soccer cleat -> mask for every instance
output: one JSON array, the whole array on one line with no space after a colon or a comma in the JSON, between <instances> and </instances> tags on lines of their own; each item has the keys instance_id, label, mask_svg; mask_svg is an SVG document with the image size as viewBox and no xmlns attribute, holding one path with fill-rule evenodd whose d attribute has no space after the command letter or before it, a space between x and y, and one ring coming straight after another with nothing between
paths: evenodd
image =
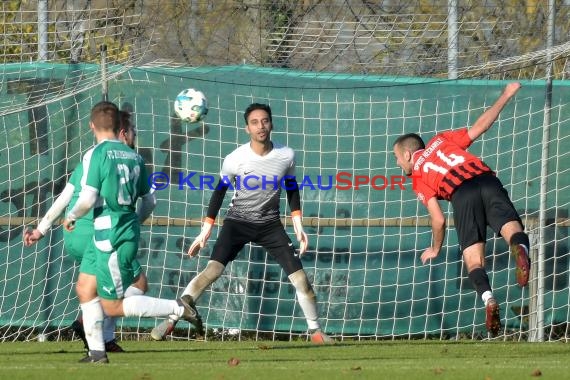
<instances>
[{"instance_id":1,"label":"soccer cleat","mask_svg":"<svg viewBox=\"0 0 570 380\"><path fill-rule=\"evenodd\" d=\"M518 285L522 287L526 286L528 284L530 271L530 260L527 249L524 245L518 244L514 244L510 246L511 252L515 260L516 264L516 277Z\"/></svg>"},{"instance_id":2,"label":"soccer cleat","mask_svg":"<svg viewBox=\"0 0 570 380\"><path fill-rule=\"evenodd\" d=\"M191 295L184 295L177 300L178 304L184 307L184 312L181 318L189 322L194 325L199 335L203 335L203 326L201 317L196 310L194 301Z\"/></svg>"},{"instance_id":3,"label":"soccer cleat","mask_svg":"<svg viewBox=\"0 0 570 380\"><path fill-rule=\"evenodd\" d=\"M333 339L326 334L320 329L310 330L310 338L312 343L317 345L332 344L335 342Z\"/></svg>"},{"instance_id":4,"label":"soccer cleat","mask_svg":"<svg viewBox=\"0 0 570 380\"><path fill-rule=\"evenodd\" d=\"M109 362L107 355L99 357L98 358L90 355L88 355L78 361L80 362L78 363L97 363L108 364Z\"/></svg>"},{"instance_id":5,"label":"soccer cleat","mask_svg":"<svg viewBox=\"0 0 570 380\"><path fill-rule=\"evenodd\" d=\"M486 327L492 337L497 336L501 327L499 308L499 304L497 302L494 298L490 298L487 303L486 308Z\"/></svg>"},{"instance_id":6,"label":"soccer cleat","mask_svg":"<svg viewBox=\"0 0 570 380\"><path fill-rule=\"evenodd\" d=\"M114 339L108 342L105 342L105 351L107 352L120 353L125 352L123 348L117 344L116 340Z\"/></svg>"},{"instance_id":7,"label":"soccer cleat","mask_svg":"<svg viewBox=\"0 0 570 380\"><path fill-rule=\"evenodd\" d=\"M80 337L84 344L84 348L88 351L89 351L88 342L87 342L84 330L83 324L81 320L76 320L72 323L71 327L74 331L74 333Z\"/></svg>"},{"instance_id":8,"label":"soccer cleat","mask_svg":"<svg viewBox=\"0 0 570 380\"><path fill-rule=\"evenodd\" d=\"M176 323L177 322L172 320L168 318L164 320L160 323L160 324L153 328L150 334L151 338L156 341L159 341L164 339L167 335L171 334L175 327Z\"/></svg>"}]
</instances>

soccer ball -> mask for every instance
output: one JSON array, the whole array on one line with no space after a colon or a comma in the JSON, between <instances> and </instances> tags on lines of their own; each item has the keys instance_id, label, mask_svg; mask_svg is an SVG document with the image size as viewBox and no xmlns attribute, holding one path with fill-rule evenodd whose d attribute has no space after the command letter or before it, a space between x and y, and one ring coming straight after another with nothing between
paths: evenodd
<instances>
[{"instance_id":1,"label":"soccer ball","mask_svg":"<svg viewBox=\"0 0 570 380\"><path fill-rule=\"evenodd\" d=\"M201 121L206 115L208 111L207 103L207 99L204 94L200 91L190 88L182 91L178 94L174 103L174 111L181 120L191 123L195 123Z\"/></svg>"}]
</instances>

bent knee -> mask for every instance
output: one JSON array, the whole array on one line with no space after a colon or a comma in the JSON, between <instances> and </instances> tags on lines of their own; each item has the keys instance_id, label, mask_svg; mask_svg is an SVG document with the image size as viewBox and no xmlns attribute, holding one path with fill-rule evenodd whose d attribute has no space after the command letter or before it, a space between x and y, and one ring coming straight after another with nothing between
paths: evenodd
<instances>
[{"instance_id":1,"label":"bent knee","mask_svg":"<svg viewBox=\"0 0 570 380\"><path fill-rule=\"evenodd\" d=\"M136 287L137 288L144 293L148 293L148 280L145 274L144 273L140 273L132 284L132 286Z\"/></svg>"},{"instance_id":2,"label":"bent knee","mask_svg":"<svg viewBox=\"0 0 570 380\"><path fill-rule=\"evenodd\" d=\"M296 289L297 292L306 296L307 297L314 297L315 295L313 289L305 272L302 268L288 276L290 281Z\"/></svg>"},{"instance_id":3,"label":"bent knee","mask_svg":"<svg viewBox=\"0 0 570 380\"><path fill-rule=\"evenodd\" d=\"M212 282L216 281L215 280L221 276L225 269L225 266L221 263L217 261L213 260L208 261L208 262L206 267L202 273L207 278Z\"/></svg>"},{"instance_id":4,"label":"bent knee","mask_svg":"<svg viewBox=\"0 0 570 380\"><path fill-rule=\"evenodd\" d=\"M97 289L96 276L83 273L80 273L76 285L76 293L78 297L80 303L84 303L89 301L97 297Z\"/></svg>"},{"instance_id":5,"label":"bent knee","mask_svg":"<svg viewBox=\"0 0 570 380\"><path fill-rule=\"evenodd\" d=\"M122 304L122 300L113 300L101 299L101 305L106 316L113 317L120 317L124 315L123 310Z\"/></svg>"}]
</instances>

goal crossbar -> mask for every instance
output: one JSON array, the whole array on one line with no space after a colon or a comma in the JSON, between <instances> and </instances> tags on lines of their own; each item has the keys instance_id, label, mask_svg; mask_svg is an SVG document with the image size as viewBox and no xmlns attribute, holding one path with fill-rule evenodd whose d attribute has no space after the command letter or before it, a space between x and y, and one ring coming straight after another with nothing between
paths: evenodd
<instances>
[{"instance_id":1,"label":"goal crossbar","mask_svg":"<svg viewBox=\"0 0 570 380\"><path fill-rule=\"evenodd\" d=\"M310 217L303 217L303 223L305 227L408 227L431 227L430 217L405 217L383 218L344 218ZM146 226L164 226L187 227L200 227L203 220L195 218L189 219L161 217L151 217L142 224ZM31 217L0 217L0 226L12 228L24 225L34 225L39 221L35 218ZM548 225L559 227L570 227L570 218L559 217L548 220ZM531 228L538 226L539 221L539 217L526 217L525 224ZM282 217L281 221L285 226L289 224L286 217ZM447 220L447 226L454 226L453 220ZM218 218L218 225L222 225L224 218Z\"/></svg>"}]
</instances>

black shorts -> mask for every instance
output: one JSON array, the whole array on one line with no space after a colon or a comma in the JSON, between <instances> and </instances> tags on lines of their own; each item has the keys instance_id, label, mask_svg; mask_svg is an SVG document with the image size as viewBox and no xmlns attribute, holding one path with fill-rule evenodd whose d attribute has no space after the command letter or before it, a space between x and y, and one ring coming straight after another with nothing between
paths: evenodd
<instances>
[{"instance_id":1,"label":"black shorts","mask_svg":"<svg viewBox=\"0 0 570 380\"><path fill-rule=\"evenodd\" d=\"M477 176L464 182L454 191L451 198L455 227L457 231L461 250L479 242L486 242L486 227L489 226L498 234L505 223L512 221L522 222L507 193L499 179L494 175L490 173Z\"/></svg>"},{"instance_id":2,"label":"black shorts","mask_svg":"<svg viewBox=\"0 0 570 380\"><path fill-rule=\"evenodd\" d=\"M225 219L220 231L212 252L210 259L220 262L225 266L236 258L237 255L246 244L251 242L261 246L266 249L271 256L279 263L288 276L302 268L302 264L299 257L296 253L295 249L280 220L263 224L257 224L229 219Z\"/></svg>"}]
</instances>

